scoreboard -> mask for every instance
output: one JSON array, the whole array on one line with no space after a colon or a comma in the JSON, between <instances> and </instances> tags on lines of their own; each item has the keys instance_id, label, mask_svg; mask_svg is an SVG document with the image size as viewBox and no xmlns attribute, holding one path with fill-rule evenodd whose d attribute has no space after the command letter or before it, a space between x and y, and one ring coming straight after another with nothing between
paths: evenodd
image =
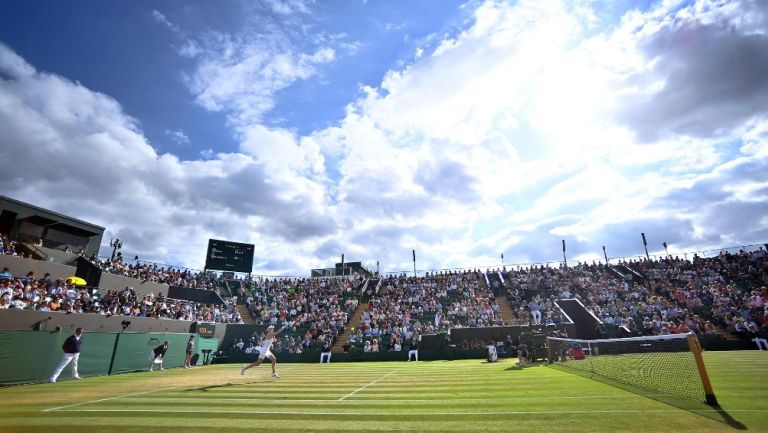
<instances>
[{"instance_id":1,"label":"scoreboard","mask_svg":"<svg viewBox=\"0 0 768 433\"><path fill-rule=\"evenodd\" d=\"M197 328L197 332L200 337L207 338L213 338L215 334L215 323L198 323Z\"/></svg>"},{"instance_id":2,"label":"scoreboard","mask_svg":"<svg viewBox=\"0 0 768 433\"><path fill-rule=\"evenodd\" d=\"M206 256L206 269L237 272L244 273L251 273L252 271L254 252L254 245L213 239L209 239L208 248Z\"/></svg>"}]
</instances>

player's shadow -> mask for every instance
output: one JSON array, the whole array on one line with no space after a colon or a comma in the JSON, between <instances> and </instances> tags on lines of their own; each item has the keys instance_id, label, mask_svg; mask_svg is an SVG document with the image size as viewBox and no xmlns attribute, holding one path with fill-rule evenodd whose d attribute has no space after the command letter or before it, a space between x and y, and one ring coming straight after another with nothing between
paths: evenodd
<instances>
[{"instance_id":1,"label":"player's shadow","mask_svg":"<svg viewBox=\"0 0 768 433\"><path fill-rule=\"evenodd\" d=\"M198 388L190 388L185 390L185 392L195 391L199 391L206 392L211 390L222 389L234 386L237 384L229 383L224 384L212 385Z\"/></svg>"},{"instance_id":2,"label":"player's shadow","mask_svg":"<svg viewBox=\"0 0 768 433\"><path fill-rule=\"evenodd\" d=\"M212 385L197 388L193 388L185 389L184 392L196 391L200 391L205 392L220 389L225 389L229 387L232 387L245 385L262 383L258 381L250 381L252 382L236 383L231 383Z\"/></svg>"},{"instance_id":3,"label":"player's shadow","mask_svg":"<svg viewBox=\"0 0 768 433\"><path fill-rule=\"evenodd\" d=\"M506 368L505 367L505 371L515 371L538 367L542 366L542 364L538 363L529 363L531 362L523 364L516 363Z\"/></svg>"}]
</instances>

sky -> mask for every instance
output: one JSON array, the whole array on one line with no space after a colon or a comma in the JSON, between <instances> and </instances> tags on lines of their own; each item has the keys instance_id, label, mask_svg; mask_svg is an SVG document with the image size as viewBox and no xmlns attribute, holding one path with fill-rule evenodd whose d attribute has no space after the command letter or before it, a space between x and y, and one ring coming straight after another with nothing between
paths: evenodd
<instances>
[{"instance_id":1,"label":"sky","mask_svg":"<svg viewBox=\"0 0 768 433\"><path fill-rule=\"evenodd\" d=\"M130 1L126 2L33 0L0 3L0 191L4 195L106 227L102 251L108 254L110 238L121 238L125 256L198 269L204 266L206 246L210 238L255 244L254 274L307 276L310 269L332 267L341 257L387 273L413 269L412 249L419 271L562 261L565 239L569 264L608 257L637 257L645 254L640 234L645 232L649 253L696 251L768 242L768 2L757 0L638 1L540 0L499 1L383 0Z\"/></svg>"}]
</instances>

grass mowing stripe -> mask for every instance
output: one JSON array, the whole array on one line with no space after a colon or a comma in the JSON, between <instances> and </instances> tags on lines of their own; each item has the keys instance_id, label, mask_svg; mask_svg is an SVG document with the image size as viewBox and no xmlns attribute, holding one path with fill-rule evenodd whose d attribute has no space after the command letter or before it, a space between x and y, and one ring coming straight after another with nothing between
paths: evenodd
<instances>
[{"instance_id":1,"label":"grass mowing stripe","mask_svg":"<svg viewBox=\"0 0 768 433\"><path fill-rule=\"evenodd\" d=\"M338 399L338 401L342 401L349 397L366 388L369 386L374 384L382 380L398 371L398 369L394 369L396 370L393 370L389 373L372 382L369 383L342 397Z\"/></svg>"},{"instance_id":2,"label":"grass mowing stripe","mask_svg":"<svg viewBox=\"0 0 768 433\"><path fill-rule=\"evenodd\" d=\"M741 426L751 431L768 433L768 384L761 380L764 363L750 362L768 360L764 353L750 352L708 353L703 353L717 395L724 412L717 412L702 405L686 410L578 376L536 365L520 368L510 362L490 364L474 360L410 363L403 362L331 364L288 364L281 379L269 379L269 368L257 370L243 378L235 365L217 365L191 370L170 370L161 374L137 373L91 378L57 387L46 384L0 389L0 399L7 403L0 417L0 431L9 433L84 432L115 433L209 431L228 433L252 431L254 425L273 431L450 431L465 433L480 431L551 431L632 433L640 430L650 433L720 433ZM338 397L353 390L357 392L340 401ZM61 409L45 413L39 412L46 408Z\"/></svg>"},{"instance_id":3,"label":"grass mowing stripe","mask_svg":"<svg viewBox=\"0 0 768 433\"><path fill-rule=\"evenodd\" d=\"M41 412L45 412L58 411L67 408L74 407L87 404L91 404L126 397L146 394L172 389L178 388L178 386L173 386L175 387L162 388L154 390L146 391L124 395L111 397L89 401L67 405L46 409Z\"/></svg>"},{"instance_id":4,"label":"grass mowing stripe","mask_svg":"<svg viewBox=\"0 0 768 433\"><path fill-rule=\"evenodd\" d=\"M557 396L535 396L484 398L455 398L427 399L394 398L388 399L355 398L344 400L344 404L355 403L373 403L382 404L395 403L393 404L428 402L487 402L533 400L559 400L582 399L643 399L649 396L658 397L669 397L665 394L640 395L636 394L612 394L608 395ZM340 402L340 399L265 399L244 397L246 398L216 398L214 402L240 402L255 403L266 402L271 404L284 403L321 403ZM194 397L161 397L139 398L128 397L124 398L117 398L116 401L143 403L190 403L211 404L210 401Z\"/></svg>"},{"instance_id":5,"label":"grass mowing stripe","mask_svg":"<svg viewBox=\"0 0 768 433\"><path fill-rule=\"evenodd\" d=\"M642 413L660 413L681 412L680 409L629 409L609 410L599 409L577 410L533 411L474 411L448 412L444 411L430 412L394 412L388 413L380 411L372 412L347 411L349 412L323 411L312 412L308 411L284 411L240 410L181 409L157 409L153 408L139 409L132 409L118 408L116 409L64 409L57 412L98 412L137 413L197 413L272 415L330 416L382 416L386 415L403 416L474 416L497 415L528 415L593 414L619 414ZM726 410L718 409L689 409L688 412L702 413L713 412L730 413L745 412L768 413L768 409L730 409Z\"/></svg>"}]
</instances>

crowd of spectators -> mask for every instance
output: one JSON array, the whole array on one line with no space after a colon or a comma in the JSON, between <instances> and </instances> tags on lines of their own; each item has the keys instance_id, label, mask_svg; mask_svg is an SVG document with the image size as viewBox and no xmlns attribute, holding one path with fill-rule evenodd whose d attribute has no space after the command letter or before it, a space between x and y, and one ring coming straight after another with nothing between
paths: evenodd
<instances>
[{"instance_id":1,"label":"crowd of spectators","mask_svg":"<svg viewBox=\"0 0 768 433\"><path fill-rule=\"evenodd\" d=\"M382 280L381 289L371 296L359 322L350 337L348 343L349 348L357 348L365 352L399 351L420 338L421 334L436 334L447 335L450 329L469 327L484 327L505 325L494 297L487 285L481 284L481 271L475 271L430 273L424 277L390 276Z\"/></svg>"},{"instance_id":2,"label":"crowd of spectators","mask_svg":"<svg viewBox=\"0 0 768 433\"><path fill-rule=\"evenodd\" d=\"M114 259L110 258L100 259L94 256L88 259L104 272L156 283L179 287L215 290L223 284L224 279L211 272L195 272L188 269L178 269L168 266L162 266L155 263L135 261L131 263L125 260L122 254L118 253Z\"/></svg>"},{"instance_id":3,"label":"crowd of spectators","mask_svg":"<svg viewBox=\"0 0 768 433\"><path fill-rule=\"evenodd\" d=\"M519 317L531 319L531 303L540 295L545 318L543 324L558 323L557 310L550 306L556 299L578 298L586 308L607 326L619 329L623 335L652 335L693 332L700 335L716 333L718 326L748 340L768 333L768 260L764 248L751 252L742 251L736 254L724 252L714 257L704 258L695 255L691 258L669 257L651 260L621 261L619 265L610 267L599 264L580 264L574 267L551 267L541 266L501 272L506 283L508 301ZM621 266L628 272L621 274Z\"/></svg>"},{"instance_id":4,"label":"crowd of spectators","mask_svg":"<svg viewBox=\"0 0 768 433\"><path fill-rule=\"evenodd\" d=\"M668 301L672 308L700 312L707 320L701 319L687 324L691 330L698 333L702 331L702 321L704 327L717 325L742 338L750 340L768 334L768 254L761 248L752 252L742 251L736 254L723 253L711 258L694 257L690 260L672 257L654 261L639 261L630 265L649 276L656 287L660 298Z\"/></svg>"},{"instance_id":5,"label":"crowd of spectators","mask_svg":"<svg viewBox=\"0 0 768 433\"><path fill-rule=\"evenodd\" d=\"M277 352L286 351L293 353L300 353L307 350L318 350L329 344L333 344L346 327L359 302L359 289L364 280L341 278L311 279L304 278L282 278L248 282L249 286L242 295L244 301L256 324L265 324L288 328L275 343L274 348ZM244 351L255 350L261 341L257 336L237 345Z\"/></svg>"},{"instance_id":6,"label":"crowd of spectators","mask_svg":"<svg viewBox=\"0 0 768 433\"><path fill-rule=\"evenodd\" d=\"M448 334L450 329L465 327L485 327L505 325L486 277L491 274L500 275L513 316L511 324L557 325L568 321L554 302L558 299L577 298L606 327L619 330L622 335L652 335L693 332L700 335L717 333L719 328L745 339L764 338L768 330L768 255L763 247L750 252L722 253L712 257L671 257L623 261L613 266L596 263L571 266L532 266L523 268L429 273L422 278L394 275L382 278L378 291L361 298L363 278L341 279L311 279L289 278L248 281L240 295L256 323L288 327L289 331L275 343L275 350L296 353L333 344L341 333L351 325L347 346L370 352L400 350L423 334ZM235 323L242 323L233 301L221 306L208 306L151 295L138 297L131 289L105 293L100 297L59 280L52 281L47 275L39 279L30 273L22 278L13 278L0 271L0 308L13 308ZM129 263L118 253L114 259L89 258L101 271L168 285L213 290L224 284L224 279L212 273L191 271L136 260ZM0 239L0 254L19 255L16 244L3 235ZM366 305L359 322L350 324L349 320L361 299ZM261 340L257 337L237 343L244 352L257 347ZM470 341L458 343L471 347L481 345Z\"/></svg>"},{"instance_id":7,"label":"crowd of spectators","mask_svg":"<svg viewBox=\"0 0 768 433\"><path fill-rule=\"evenodd\" d=\"M13 255L24 256L22 252L20 252L17 248L16 242L12 241L8 236L4 234L0 234L0 254L9 255Z\"/></svg>"},{"instance_id":8,"label":"crowd of spectators","mask_svg":"<svg viewBox=\"0 0 768 433\"><path fill-rule=\"evenodd\" d=\"M87 259L103 272L138 279L142 281L149 281L179 287L215 290L223 284L223 279L212 272L192 271L192 270L161 265L149 262L142 262L137 259L130 264L119 251L114 258L105 258L101 259L95 255L87 256L81 247L76 253L69 245L63 245L62 251L78 255ZM23 251L17 247L17 243L13 241L5 234L0 234L0 254L17 255L26 258L33 258L30 254ZM43 246L43 241L38 238L29 243L35 246Z\"/></svg>"},{"instance_id":9,"label":"crowd of spectators","mask_svg":"<svg viewBox=\"0 0 768 433\"><path fill-rule=\"evenodd\" d=\"M207 305L181 300L169 299L160 294L137 295L133 288L128 287L120 291L99 291L77 286L70 282L60 279L53 280L48 273L39 279L31 271L23 277L14 277L6 267L0 273L0 309L22 309L42 311L59 311L73 313L144 317L159 319L168 319L228 323L243 323L234 303L228 303L224 305Z\"/></svg>"}]
</instances>

